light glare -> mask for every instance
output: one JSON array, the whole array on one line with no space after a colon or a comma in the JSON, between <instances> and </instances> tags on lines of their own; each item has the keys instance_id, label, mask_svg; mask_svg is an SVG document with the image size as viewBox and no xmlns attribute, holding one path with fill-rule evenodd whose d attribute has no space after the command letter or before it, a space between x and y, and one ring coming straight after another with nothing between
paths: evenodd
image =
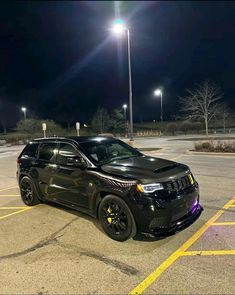
<instances>
[{"instance_id":1,"label":"light glare","mask_svg":"<svg viewBox=\"0 0 235 295\"><path fill-rule=\"evenodd\" d=\"M123 33L126 29L126 28L123 21L121 20L115 20L114 23L113 27L113 31L115 34L119 34Z\"/></svg>"},{"instance_id":2,"label":"light glare","mask_svg":"<svg viewBox=\"0 0 235 295\"><path fill-rule=\"evenodd\" d=\"M162 93L163 92L159 89L156 89L154 92L155 97L156 96L160 96Z\"/></svg>"}]
</instances>

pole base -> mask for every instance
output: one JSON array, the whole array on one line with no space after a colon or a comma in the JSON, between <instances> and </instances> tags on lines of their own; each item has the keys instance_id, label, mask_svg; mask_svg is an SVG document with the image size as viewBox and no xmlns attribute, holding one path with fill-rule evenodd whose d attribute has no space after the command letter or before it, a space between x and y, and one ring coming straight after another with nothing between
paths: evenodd
<instances>
[{"instance_id":1,"label":"pole base","mask_svg":"<svg viewBox=\"0 0 235 295\"><path fill-rule=\"evenodd\" d=\"M130 139L128 142L128 144L132 147L134 147L135 143L134 139Z\"/></svg>"}]
</instances>

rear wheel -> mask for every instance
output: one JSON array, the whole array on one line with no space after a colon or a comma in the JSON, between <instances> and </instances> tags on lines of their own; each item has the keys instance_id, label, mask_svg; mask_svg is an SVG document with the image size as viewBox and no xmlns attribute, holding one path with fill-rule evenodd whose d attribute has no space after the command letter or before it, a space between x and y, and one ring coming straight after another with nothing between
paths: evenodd
<instances>
[{"instance_id":1,"label":"rear wheel","mask_svg":"<svg viewBox=\"0 0 235 295\"><path fill-rule=\"evenodd\" d=\"M134 218L128 206L123 200L116 196L112 195L107 195L101 202L99 208L99 217L100 223L103 229L108 236L113 239L119 241L125 241L135 236L136 232L136 226Z\"/></svg>"},{"instance_id":2,"label":"rear wheel","mask_svg":"<svg viewBox=\"0 0 235 295\"><path fill-rule=\"evenodd\" d=\"M40 202L40 200L38 199L36 191L32 182L30 178L26 176L22 178L20 182L20 191L22 200L25 204L29 206L33 206L39 204Z\"/></svg>"}]
</instances>

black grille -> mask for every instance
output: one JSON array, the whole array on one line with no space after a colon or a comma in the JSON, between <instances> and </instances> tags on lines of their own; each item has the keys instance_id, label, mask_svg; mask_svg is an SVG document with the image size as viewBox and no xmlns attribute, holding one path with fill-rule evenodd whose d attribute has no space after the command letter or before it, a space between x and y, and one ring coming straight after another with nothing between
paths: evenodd
<instances>
[{"instance_id":1,"label":"black grille","mask_svg":"<svg viewBox=\"0 0 235 295\"><path fill-rule=\"evenodd\" d=\"M177 179L176 180L165 183L165 189L170 192L177 191L177 192L185 189L191 186L191 184L188 176L184 176L184 177Z\"/></svg>"}]
</instances>

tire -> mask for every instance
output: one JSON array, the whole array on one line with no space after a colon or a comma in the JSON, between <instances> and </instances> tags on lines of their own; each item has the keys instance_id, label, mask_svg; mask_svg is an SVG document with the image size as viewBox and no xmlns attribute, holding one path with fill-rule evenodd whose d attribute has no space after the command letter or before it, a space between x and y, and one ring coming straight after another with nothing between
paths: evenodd
<instances>
[{"instance_id":1,"label":"tire","mask_svg":"<svg viewBox=\"0 0 235 295\"><path fill-rule=\"evenodd\" d=\"M133 216L129 208L125 202L120 198L116 196L112 195L107 195L109 196L104 197L100 203L98 211L99 220L102 227L104 231L108 236L114 240L122 242L128 240L136 235L136 224Z\"/></svg>"},{"instance_id":2,"label":"tire","mask_svg":"<svg viewBox=\"0 0 235 295\"><path fill-rule=\"evenodd\" d=\"M38 199L36 190L32 181L29 177L25 176L21 179L20 184L20 192L22 200L27 206L32 206L36 205L40 203L40 200Z\"/></svg>"}]
</instances>

